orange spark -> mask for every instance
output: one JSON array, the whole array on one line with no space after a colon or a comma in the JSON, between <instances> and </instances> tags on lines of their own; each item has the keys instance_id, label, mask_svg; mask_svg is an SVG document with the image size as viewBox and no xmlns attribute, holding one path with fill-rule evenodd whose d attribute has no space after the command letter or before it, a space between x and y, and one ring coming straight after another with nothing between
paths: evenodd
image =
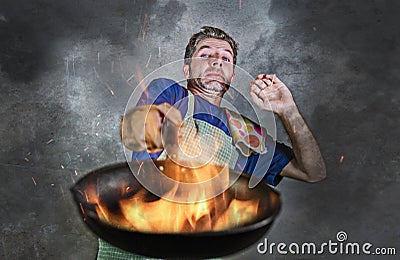
<instances>
[{"instance_id":1,"label":"orange spark","mask_svg":"<svg viewBox=\"0 0 400 260\"><path fill-rule=\"evenodd\" d=\"M82 204L83 203L79 203L80 207L81 210L83 215L85 214Z\"/></svg>"},{"instance_id":2,"label":"orange spark","mask_svg":"<svg viewBox=\"0 0 400 260\"><path fill-rule=\"evenodd\" d=\"M144 79L142 71L139 65L140 64L136 64L136 76L139 83L139 85L143 91L144 90L146 89L145 83L144 85L143 79Z\"/></svg>"},{"instance_id":3,"label":"orange spark","mask_svg":"<svg viewBox=\"0 0 400 260\"><path fill-rule=\"evenodd\" d=\"M110 92L112 96L115 96L115 94L112 89L108 83L102 80L97 72L96 68L94 67L93 66L95 74L99 81L105 85L106 87Z\"/></svg>"},{"instance_id":4,"label":"orange spark","mask_svg":"<svg viewBox=\"0 0 400 260\"><path fill-rule=\"evenodd\" d=\"M63 200L65 200L63 188L60 186L60 188Z\"/></svg>"},{"instance_id":5,"label":"orange spark","mask_svg":"<svg viewBox=\"0 0 400 260\"><path fill-rule=\"evenodd\" d=\"M115 94L108 83L106 82L104 82L104 83L110 92L111 95L114 96L115 96Z\"/></svg>"},{"instance_id":6,"label":"orange spark","mask_svg":"<svg viewBox=\"0 0 400 260\"><path fill-rule=\"evenodd\" d=\"M244 169L243 166L239 163L238 162L239 169L242 170Z\"/></svg>"},{"instance_id":7,"label":"orange spark","mask_svg":"<svg viewBox=\"0 0 400 260\"><path fill-rule=\"evenodd\" d=\"M342 163L343 163L344 159L344 158L343 154L340 158L339 162Z\"/></svg>"},{"instance_id":8,"label":"orange spark","mask_svg":"<svg viewBox=\"0 0 400 260\"><path fill-rule=\"evenodd\" d=\"M127 79L127 83L128 82L135 77L135 73L134 73Z\"/></svg>"},{"instance_id":9,"label":"orange spark","mask_svg":"<svg viewBox=\"0 0 400 260\"><path fill-rule=\"evenodd\" d=\"M131 78L127 79L126 78L123 72L121 58L120 54L119 56L119 62L120 74L123 79L124 79L127 84L133 88L135 88L135 86L134 86L128 82L132 79Z\"/></svg>"},{"instance_id":10,"label":"orange spark","mask_svg":"<svg viewBox=\"0 0 400 260\"><path fill-rule=\"evenodd\" d=\"M137 172L138 176L139 175L143 165L143 161L142 161L139 166L139 168ZM136 160L137 160L137 159L136 158Z\"/></svg>"},{"instance_id":11,"label":"orange spark","mask_svg":"<svg viewBox=\"0 0 400 260\"><path fill-rule=\"evenodd\" d=\"M75 77L75 72L74 59L74 55L72 57L72 62L73 60L72 64L73 74Z\"/></svg>"},{"instance_id":12,"label":"orange spark","mask_svg":"<svg viewBox=\"0 0 400 260\"><path fill-rule=\"evenodd\" d=\"M152 55L150 53L148 60L146 64L146 68L148 68Z\"/></svg>"},{"instance_id":13,"label":"orange spark","mask_svg":"<svg viewBox=\"0 0 400 260\"><path fill-rule=\"evenodd\" d=\"M144 21L139 33L139 39L140 37L142 41L144 41L147 34L147 31L150 25L150 21L148 16L149 15L145 14Z\"/></svg>"}]
</instances>

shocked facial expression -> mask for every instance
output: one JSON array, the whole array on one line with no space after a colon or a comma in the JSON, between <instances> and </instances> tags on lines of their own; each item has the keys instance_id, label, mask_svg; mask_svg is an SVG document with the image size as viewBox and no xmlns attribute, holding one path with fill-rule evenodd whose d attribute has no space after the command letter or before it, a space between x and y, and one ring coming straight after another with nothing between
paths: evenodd
<instances>
[{"instance_id":1,"label":"shocked facial expression","mask_svg":"<svg viewBox=\"0 0 400 260\"><path fill-rule=\"evenodd\" d=\"M194 82L198 91L205 92L209 94L216 93L224 93L227 89L227 85L231 84L235 76L233 61L233 51L229 43L223 40L211 38L207 38L200 41L197 46L190 63L190 65L184 65L184 73L186 78Z\"/></svg>"}]
</instances>

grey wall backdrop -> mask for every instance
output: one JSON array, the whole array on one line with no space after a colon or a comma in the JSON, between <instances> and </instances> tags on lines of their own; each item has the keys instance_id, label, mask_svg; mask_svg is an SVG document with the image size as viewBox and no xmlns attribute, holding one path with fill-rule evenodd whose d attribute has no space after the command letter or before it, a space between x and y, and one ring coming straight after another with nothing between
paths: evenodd
<instances>
[{"instance_id":1,"label":"grey wall backdrop","mask_svg":"<svg viewBox=\"0 0 400 260\"><path fill-rule=\"evenodd\" d=\"M302 113L318 140L327 164L328 177L324 182L312 185L286 179L277 188L282 193L283 209L272 229L265 237L271 242L314 242L318 244L336 239L337 231L344 230L352 242L370 242L376 247L395 247L400 254L399 170L400 152L399 146L400 18L400 3L396 1L282 1L278 0L196 1L14 1L0 0L0 141L0 171L1 185L0 208L0 259L95 259L97 247L96 237L85 227L68 189L90 169L125 160L119 136L118 123L130 95L140 79L159 67L182 57L188 38L203 25L218 26L233 35L240 44L238 65L253 75L265 72L274 72L289 86ZM326 253L320 256L306 255L297 256L259 255L255 246L226 259L242 259L339 257ZM278 124L278 139L288 142L282 124ZM342 254L341 258L353 258Z\"/></svg>"}]
</instances>

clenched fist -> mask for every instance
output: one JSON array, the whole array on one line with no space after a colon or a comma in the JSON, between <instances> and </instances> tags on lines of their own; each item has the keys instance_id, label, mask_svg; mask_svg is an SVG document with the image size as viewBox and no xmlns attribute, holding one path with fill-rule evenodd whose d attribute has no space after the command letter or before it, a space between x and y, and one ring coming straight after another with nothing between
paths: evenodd
<instances>
[{"instance_id":1,"label":"clenched fist","mask_svg":"<svg viewBox=\"0 0 400 260\"><path fill-rule=\"evenodd\" d=\"M164 137L167 132L167 137L163 139L167 142L175 142L178 137L178 130L182 123L182 117L180 111L173 107L167 103L163 103L159 105L145 105L139 106L127 112L121 121L120 128L120 133L124 146L129 149L137 152L146 150L151 153L159 151L164 148L162 136L162 131L164 128Z\"/></svg>"}]
</instances>

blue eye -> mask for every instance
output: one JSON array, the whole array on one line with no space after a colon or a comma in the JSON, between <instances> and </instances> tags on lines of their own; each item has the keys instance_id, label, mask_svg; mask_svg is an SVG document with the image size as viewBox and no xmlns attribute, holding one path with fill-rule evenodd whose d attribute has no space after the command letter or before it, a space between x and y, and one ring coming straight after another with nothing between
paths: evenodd
<instances>
[{"instance_id":1,"label":"blue eye","mask_svg":"<svg viewBox=\"0 0 400 260\"><path fill-rule=\"evenodd\" d=\"M223 57L222 60L226 62L230 62L230 59L225 57Z\"/></svg>"},{"instance_id":2,"label":"blue eye","mask_svg":"<svg viewBox=\"0 0 400 260\"><path fill-rule=\"evenodd\" d=\"M207 54L203 54L199 57L204 58L208 58L211 57Z\"/></svg>"}]
</instances>

